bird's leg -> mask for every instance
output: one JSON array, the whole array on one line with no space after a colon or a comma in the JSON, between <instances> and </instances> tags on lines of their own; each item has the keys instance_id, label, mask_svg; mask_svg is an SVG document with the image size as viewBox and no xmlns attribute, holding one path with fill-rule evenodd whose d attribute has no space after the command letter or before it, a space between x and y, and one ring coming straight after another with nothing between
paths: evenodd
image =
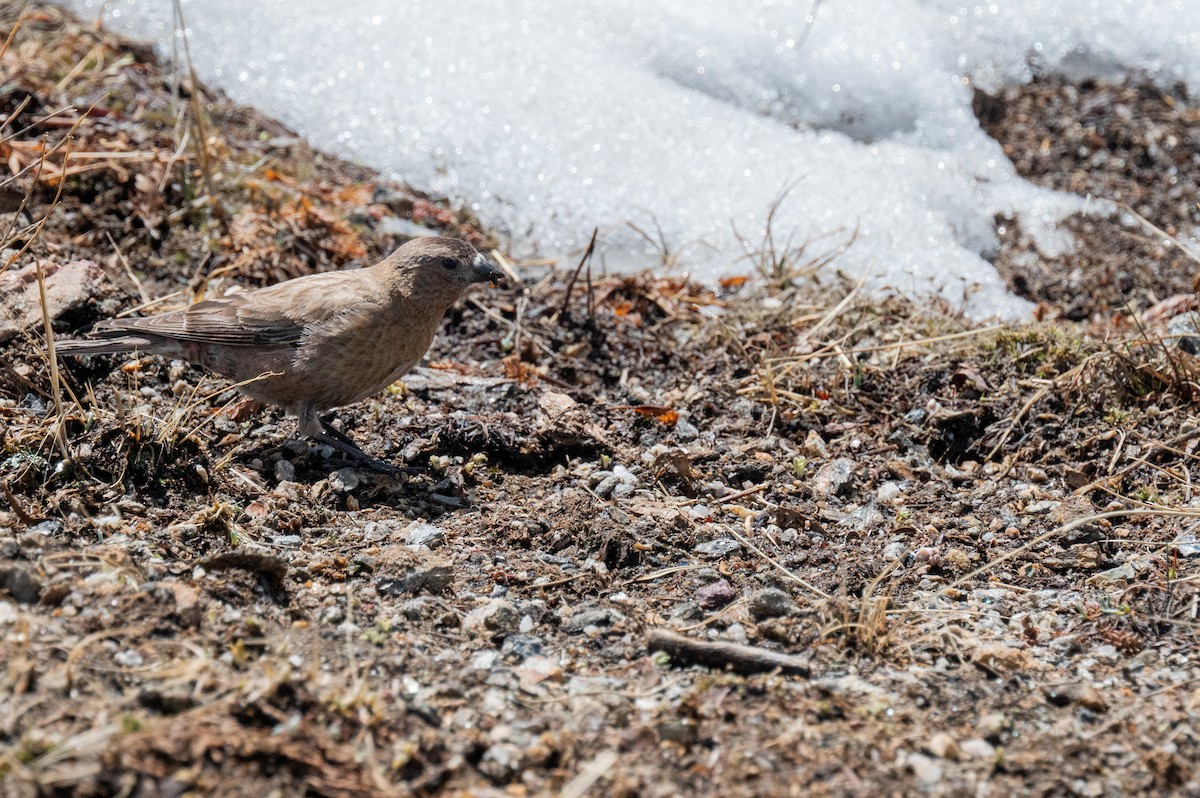
<instances>
[{"instance_id":1,"label":"bird's leg","mask_svg":"<svg viewBox=\"0 0 1200 798\"><path fill-rule=\"evenodd\" d=\"M383 473L418 473L419 469L401 467L372 457L356 445L353 440L324 420L319 418L315 408L306 402L299 410L299 432L317 443L327 445L344 454L365 467Z\"/></svg>"}]
</instances>

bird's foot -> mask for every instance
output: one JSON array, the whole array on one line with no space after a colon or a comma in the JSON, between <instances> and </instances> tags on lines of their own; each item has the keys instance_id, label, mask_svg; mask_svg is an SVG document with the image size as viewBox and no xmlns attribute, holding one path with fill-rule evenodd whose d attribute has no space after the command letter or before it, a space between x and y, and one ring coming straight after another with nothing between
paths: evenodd
<instances>
[{"instance_id":1,"label":"bird's foot","mask_svg":"<svg viewBox=\"0 0 1200 798\"><path fill-rule=\"evenodd\" d=\"M390 474L416 474L423 473L425 469L418 467L400 466L372 457L364 451L350 438L339 430L326 420L321 420L321 426L324 431L310 436L315 442L326 445L347 456L359 466L381 473Z\"/></svg>"}]
</instances>

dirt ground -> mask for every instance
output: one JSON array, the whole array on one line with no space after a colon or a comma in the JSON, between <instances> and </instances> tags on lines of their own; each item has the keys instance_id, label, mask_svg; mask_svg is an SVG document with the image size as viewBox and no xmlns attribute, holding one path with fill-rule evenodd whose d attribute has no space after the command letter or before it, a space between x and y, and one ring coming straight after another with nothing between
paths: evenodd
<instances>
[{"instance_id":1,"label":"dirt ground","mask_svg":"<svg viewBox=\"0 0 1200 798\"><path fill-rule=\"evenodd\" d=\"M201 87L147 50L36 3L0 9L0 158L0 484L0 794L7 796L504 796L1071 795L1200 794L1200 667L1195 660L1200 554L1191 473L1199 440L1191 260L1128 213L1072 220L1080 245L1057 261L1039 257L1011 219L997 263L1015 290L1041 303L1037 324L987 327L894 297L867 297L811 268L820 252L763 252L768 269L709 288L669 277L602 275L585 262L515 265L521 283L478 290L451 312L426 362L385 394L339 412L345 430L374 455L424 468L413 477L367 473L294 436L294 419L242 406L226 384L191 367L152 357L51 361L38 292L38 264L57 336L79 335L97 318L181 306L199 297L321 270L366 265L421 229L465 237L489 251L500 243L466 214L311 148L284 127ZM1120 84L1073 85L1050 77L977 102L980 119L1031 180L1122 201L1170 234L1197 224L1197 108L1182 90L1132 76Z\"/></svg>"}]
</instances>

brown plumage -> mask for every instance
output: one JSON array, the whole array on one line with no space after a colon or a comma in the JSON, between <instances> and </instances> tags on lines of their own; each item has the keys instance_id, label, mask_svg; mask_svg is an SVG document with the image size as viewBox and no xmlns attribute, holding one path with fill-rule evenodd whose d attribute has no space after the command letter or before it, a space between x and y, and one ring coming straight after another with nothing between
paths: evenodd
<instances>
[{"instance_id":1,"label":"brown plumage","mask_svg":"<svg viewBox=\"0 0 1200 798\"><path fill-rule=\"evenodd\" d=\"M426 352L445 313L473 283L498 280L502 273L466 242L444 238L418 238L408 242L378 264L364 269L311 275L152 316L101 322L88 335L91 340L59 341L57 348L62 354L85 355L134 352L153 353L186 360L240 383L239 390L252 398L281 407L298 416L300 433L377 468L391 470L388 465L369 457L346 436L319 417L319 413L377 393L416 365Z\"/></svg>"}]
</instances>

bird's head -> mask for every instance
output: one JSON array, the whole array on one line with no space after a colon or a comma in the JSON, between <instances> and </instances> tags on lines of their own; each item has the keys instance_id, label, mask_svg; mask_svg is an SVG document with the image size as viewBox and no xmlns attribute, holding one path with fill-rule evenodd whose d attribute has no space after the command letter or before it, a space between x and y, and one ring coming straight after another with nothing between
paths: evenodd
<instances>
[{"instance_id":1,"label":"bird's head","mask_svg":"<svg viewBox=\"0 0 1200 798\"><path fill-rule=\"evenodd\" d=\"M471 284L482 282L497 282L504 273L469 244L460 240L441 237L421 237L410 240L402 246L389 258L402 283L406 283L412 294L441 298L452 302L462 295Z\"/></svg>"}]
</instances>

